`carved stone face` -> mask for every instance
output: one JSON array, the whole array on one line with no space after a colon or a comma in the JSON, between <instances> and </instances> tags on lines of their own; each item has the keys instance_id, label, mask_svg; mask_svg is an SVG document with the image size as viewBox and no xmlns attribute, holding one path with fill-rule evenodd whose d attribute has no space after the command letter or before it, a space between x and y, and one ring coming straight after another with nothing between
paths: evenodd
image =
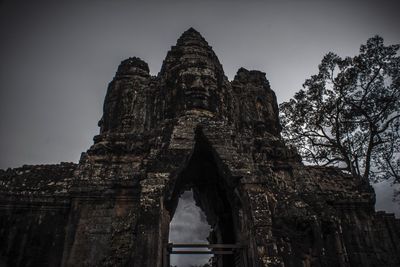
<instances>
[{"instance_id":1,"label":"carved stone face","mask_svg":"<svg viewBox=\"0 0 400 267\"><path fill-rule=\"evenodd\" d=\"M187 109L195 108L204 109L208 110L213 111L212 99L215 99L215 95L217 88L217 80L216 75L214 71L208 68L200 67L189 67L180 71L179 74L178 83L181 90L183 90L185 105Z\"/></svg>"}]
</instances>

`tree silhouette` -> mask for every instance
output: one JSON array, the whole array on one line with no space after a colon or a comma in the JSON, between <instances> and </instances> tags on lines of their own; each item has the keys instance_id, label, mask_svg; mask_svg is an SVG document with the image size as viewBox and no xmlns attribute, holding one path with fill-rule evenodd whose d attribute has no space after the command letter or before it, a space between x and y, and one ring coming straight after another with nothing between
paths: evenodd
<instances>
[{"instance_id":1,"label":"tree silhouette","mask_svg":"<svg viewBox=\"0 0 400 267\"><path fill-rule=\"evenodd\" d=\"M374 181L388 180L399 184L400 156L400 59L398 55L399 45L384 46L383 37L375 36L367 40L366 44L361 45L359 54L353 57L342 58L332 52L325 55L319 67L319 72L305 81L302 90L298 91L292 99L280 105L281 119L283 127L283 136L289 144L296 146L304 159L308 162L320 165L334 165L362 179Z\"/></svg>"}]
</instances>

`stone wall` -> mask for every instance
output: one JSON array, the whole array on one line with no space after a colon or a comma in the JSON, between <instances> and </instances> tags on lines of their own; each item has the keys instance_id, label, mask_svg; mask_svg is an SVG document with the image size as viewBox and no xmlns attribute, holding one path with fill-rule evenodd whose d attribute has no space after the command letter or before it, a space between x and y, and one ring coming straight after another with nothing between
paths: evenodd
<instances>
[{"instance_id":1,"label":"stone wall","mask_svg":"<svg viewBox=\"0 0 400 267\"><path fill-rule=\"evenodd\" d=\"M0 170L0 266L60 266L63 252L66 229L70 207L70 199L69 190L76 164L68 163L63 163L56 165L49 165L25 166L14 169Z\"/></svg>"}]
</instances>

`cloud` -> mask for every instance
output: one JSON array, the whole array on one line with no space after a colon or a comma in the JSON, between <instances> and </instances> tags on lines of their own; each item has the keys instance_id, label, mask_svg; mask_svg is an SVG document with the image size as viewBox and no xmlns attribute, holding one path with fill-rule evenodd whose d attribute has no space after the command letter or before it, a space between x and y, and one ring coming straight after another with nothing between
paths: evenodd
<instances>
[{"instance_id":1,"label":"cloud","mask_svg":"<svg viewBox=\"0 0 400 267\"><path fill-rule=\"evenodd\" d=\"M170 227L169 242L174 243L209 243L207 239L211 229L206 220L206 216L202 210L197 206L196 206L192 191L185 191L180 198L173 219L171 220ZM180 267L188 267L192 265L200 265L206 263L210 257L210 255L171 255L171 265L176 265Z\"/></svg>"},{"instance_id":2,"label":"cloud","mask_svg":"<svg viewBox=\"0 0 400 267\"><path fill-rule=\"evenodd\" d=\"M394 213L398 219L399 217L400 219L400 203L395 201L393 201L394 193L395 190L400 190L400 186L398 184L392 186L390 182L386 181L384 181L373 185L376 195L376 204L375 206L376 210L383 210L390 213Z\"/></svg>"}]
</instances>

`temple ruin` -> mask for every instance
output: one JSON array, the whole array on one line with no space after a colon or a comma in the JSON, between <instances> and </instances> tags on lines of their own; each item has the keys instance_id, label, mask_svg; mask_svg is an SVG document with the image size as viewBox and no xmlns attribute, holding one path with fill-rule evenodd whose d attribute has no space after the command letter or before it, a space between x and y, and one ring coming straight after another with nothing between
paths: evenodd
<instances>
[{"instance_id":1,"label":"temple ruin","mask_svg":"<svg viewBox=\"0 0 400 267\"><path fill-rule=\"evenodd\" d=\"M209 238L212 250L219 251L225 245L229 253L217 257L213 264L218 267L251 267L274 266L279 267L344 266L400 266L400 221L391 214L375 211L375 194L371 185L334 168L305 166L295 149L288 148L280 136L281 129L276 98L264 73L240 68L232 81L228 80L216 55L202 36L191 27L178 40L168 53L157 76L150 76L147 63L136 57L123 60L109 85L105 99L103 116L99 122L100 134L94 137L94 143L81 157L79 163L28 166L0 171L0 266L114 266L159 267L169 266L168 259L171 249L168 239L169 224L174 214L180 195L190 187L197 205L204 211L213 230Z\"/></svg>"}]
</instances>

